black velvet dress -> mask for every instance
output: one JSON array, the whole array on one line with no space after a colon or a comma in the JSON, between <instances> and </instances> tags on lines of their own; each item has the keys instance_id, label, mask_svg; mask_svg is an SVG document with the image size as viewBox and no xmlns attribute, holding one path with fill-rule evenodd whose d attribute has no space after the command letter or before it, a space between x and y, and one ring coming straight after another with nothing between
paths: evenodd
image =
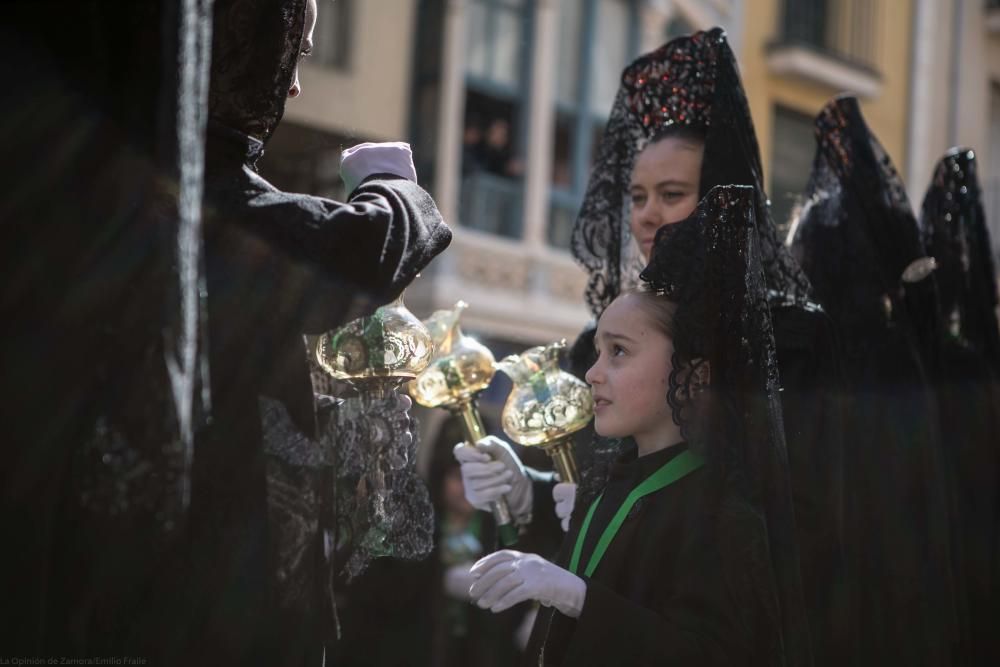
<instances>
[{"instance_id":1,"label":"black velvet dress","mask_svg":"<svg viewBox=\"0 0 1000 667\"><path fill-rule=\"evenodd\" d=\"M702 467L666 487L642 498L632 509L592 575L586 579L587 592L581 616L573 620L548 607L541 610L527 649L525 665L745 665L749 645L722 573L720 545L715 538L713 487L709 471ZM656 470L688 448L683 443L637 458L634 445L611 466L609 479L584 540L581 563L586 563L602 532L628 493ZM556 563L566 569L588 508L574 514L574 518Z\"/></svg>"}]
</instances>

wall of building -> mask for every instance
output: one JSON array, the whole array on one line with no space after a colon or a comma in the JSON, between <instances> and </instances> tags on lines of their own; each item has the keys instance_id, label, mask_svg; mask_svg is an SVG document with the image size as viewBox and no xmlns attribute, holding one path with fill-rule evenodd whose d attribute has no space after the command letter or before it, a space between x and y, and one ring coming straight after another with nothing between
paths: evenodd
<instances>
[{"instance_id":1,"label":"wall of building","mask_svg":"<svg viewBox=\"0 0 1000 667\"><path fill-rule=\"evenodd\" d=\"M745 18L742 47L738 56L751 110L756 126L766 173L771 174L770 167L774 106L779 104L804 114L815 115L832 96L845 91L808 79L774 73L768 63L768 46L777 39L783 0L754 0L751 7L742 13ZM898 166L905 164L907 153L906 119L908 110L912 12L912 0L871 0L875 3L876 23L874 63L880 77L880 89L876 96L862 99L862 107L869 124Z\"/></svg>"},{"instance_id":2,"label":"wall of building","mask_svg":"<svg viewBox=\"0 0 1000 667\"><path fill-rule=\"evenodd\" d=\"M408 132L416 0L355 0L352 7L352 48L349 67L345 72L312 64L306 59L300 68L300 79L303 95L287 105L286 118L295 122L353 137L375 140L404 140ZM319 11L324 9L321 1Z\"/></svg>"}]
</instances>

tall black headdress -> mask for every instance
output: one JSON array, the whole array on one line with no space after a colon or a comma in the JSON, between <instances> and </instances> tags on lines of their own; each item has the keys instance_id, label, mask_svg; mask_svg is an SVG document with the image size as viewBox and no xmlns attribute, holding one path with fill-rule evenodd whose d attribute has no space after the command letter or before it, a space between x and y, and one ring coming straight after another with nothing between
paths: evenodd
<instances>
[{"instance_id":1,"label":"tall black headdress","mask_svg":"<svg viewBox=\"0 0 1000 667\"><path fill-rule=\"evenodd\" d=\"M668 400L685 437L705 455L721 482L716 526L726 554L725 575L743 610L745 622L758 642L754 664L811 665L807 624L803 604L777 374L776 358L760 235L756 228L757 190L749 186L717 186L710 191L688 219L659 230L650 262L640 276L647 285L676 304L673 365ZM692 384L691 366L708 362L711 377L707 392L695 390Z\"/></svg>"},{"instance_id":2,"label":"tall black headdress","mask_svg":"<svg viewBox=\"0 0 1000 667\"><path fill-rule=\"evenodd\" d=\"M854 588L859 653L869 665L891 660L929 665L948 664L956 617L948 518L947 468L942 455L937 402L929 381L939 353L937 309L933 276L902 182L883 147L867 128L856 97L842 96L829 101L816 119L817 150L805 198L790 231L791 248L811 281L815 295L839 328L850 389L850 410L845 443L845 545Z\"/></svg>"},{"instance_id":3,"label":"tall black headdress","mask_svg":"<svg viewBox=\"0 0 1000 667\"><path fill-rule=\"evenodd\" d=\"M923 250L918 227L901 180L884 148L866 125L856 96L839 96L826 105L815 121L817 148L811 176L789 234L790 248L812 283L815 296L841 328L848 351L865 340L864 332L871 327L905 326L919 340L927 339L935 306L927 278L932 266ZM926 362L928 350L921 349L921 358Z\"/></svg>"},{"instance_id":4,"label":"tall black headdress","mask_svg":"<svg viewBox=\"0 0 1000 667\"><path fill-rule=\"evenodd\" d=\"M939 161L922 205L921 230L927 251L937 261L936 278L941 308L949 334L982 355L996 375L1000 377L1000 327L997 320L998 293L994 257L983 208L975 152L968 148L954 148Z\"/></svg>"},{"instance_id":5,"label":"tall black headdress","mask_svg":"<svg viewBox=\"0 0 1000 667\"><path fill-rule=\"evenodd\" d=\"M809 283L783 246L771 221L764 189L759 149L734 55L721 27L676 39L634 61L623 72L620 87L610 115L573 234L572 249L575 258L591 273L586 296L596 316L621 292L636 284L636 277L644 262L628 227L630 203L627 195L633 167L641 150L667 127L678 123L705 133L705 147L699 194L702 198L715 185L736 184L754 186L757 190L755 206L762 257L768 288L783 298L799 299L809 294Z\"/></svg>"}]
</instances>

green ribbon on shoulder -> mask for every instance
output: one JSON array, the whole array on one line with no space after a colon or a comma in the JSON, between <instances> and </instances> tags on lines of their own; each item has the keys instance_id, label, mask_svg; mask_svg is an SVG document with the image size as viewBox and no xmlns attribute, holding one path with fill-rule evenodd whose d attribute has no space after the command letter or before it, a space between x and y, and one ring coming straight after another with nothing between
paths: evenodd
<instances>
[{"instance_id":1,"label":"green ribbon on shoulder","mask_svg":"<svg viewBox=\"0 0 1000 667\"><path fill-rule=\"evenodd\" d=\"M588 577L592 575L610 544L618 532L635 503L641 498L664 488L703 466L704 461L688 449L669 461L659 468L630 492L605 529L587 563L584 575ZM575 543L569 568L572 573L577 574L584 542L595 511L603 497L603 493L591 504Z\"/></svg>"}]
</instances>

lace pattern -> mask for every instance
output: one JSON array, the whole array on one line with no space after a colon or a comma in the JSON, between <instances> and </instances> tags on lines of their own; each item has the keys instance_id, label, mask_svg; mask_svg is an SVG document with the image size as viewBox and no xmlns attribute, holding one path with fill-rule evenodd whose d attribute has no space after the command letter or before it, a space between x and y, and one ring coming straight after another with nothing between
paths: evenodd
<instances>
[{"instance_id":1,"label":"lace pattern","mask_svg":"<svg viewBox=\"0 0 1000 667\"><path fill-rule=\"evenodd\" d=\"M873 327L880 330L907 325L907 296L902 279L903 271L924 254L917 224L907 199L904 185L885 151L867 127L856 98L843 95L829 102L817 117L815 126L817 145L812 174L790 230L789 239L793 252L810 277L818 299L841 327L848 357L857 357L862 351ZM923 303L922 308L933 310L936 306Z\"/></svg>"},{"instance_id":2,"label":"lace pattern","mask_svg":"<svg viewBox=\"0 0 1000 667\"><path fill-rule=\"evenodd\" d=\"M674 367L670 374L668 402L691 447L702 452L722 483L718 509L719 533L727 553L725 576L732 590L745 599L754 601L743 618L759 642L755 650L767 664L809 664L808 634L801 622L803 605L789 483L774 341L759 236L754 228L757 194L752 186L713 187L690 218L659 230L651 259L641 277L648 286L676 304L674 323ZM707 390L695 385L698 366L708 364L711 372Z\"/></svg>"},{"instance_id":3,"label":"lace pattern","mask_svg":"<svg viewBox=\"0 0 1000 667\"><path fill-rule=\"evenodd\" d=\"M426 556L433 547L434 514L427 488L415 471L416 425L406 412L399 409L399 397L394 393L383 399L372 399L364 396L347 399L335 407L322 437L336 447L336 539L338 558L346 554L345 572L349 580L359 575L372 559L383 555L415 560Z\"/></svg>"},{"instance_id":4,"label":"lace pattern","mask_svg":"<svg viewBox=\"0 0 1000 667\"><path fill-rule=\"evenodd\" d=\"M585 297L593 313L598 316L617 295L637 285L636 275L645 263L629 228L630 202L626 196L633 166L642 148L666 126L679 123L706 130L706 140L700 192L703 197L715 185L740 184L756 186L759 243L769 288L782 298L806 299L810 291L809 281L788 252L770 221L768 203L764 195L759 149L736 64L723 31L717 28L676 39L633 62L625 71L598 152L572 238L572 253L590 275Z\"/></svg>"},{"instance_id":5,"label":"lace pattern","mask_svg":"<svg viewBox=\"0 0 1000 667\"><path fill-rule=\"evenodd\" d=\"M209 109L210 117L223 124L265 141L280 122L303 38L306 0L215 0Z\"/></svg>"},{"instance_id":6,"label":"lace pattern","mask_svg":"<svg viewBox=\"0 0 1000 667\"><path fill-rule=\"evenodd\" d=\"M991 241L983 208L975 152L967 148L955 148L939 161L923 202L920 221L922 240L929 254L935 258L938 266L935 276L941 300L941 309L948 335L987 357L994 373L1000 374L1000 330L996 315L998 300L996 275Z\"/></svg>"}]
</instances>

